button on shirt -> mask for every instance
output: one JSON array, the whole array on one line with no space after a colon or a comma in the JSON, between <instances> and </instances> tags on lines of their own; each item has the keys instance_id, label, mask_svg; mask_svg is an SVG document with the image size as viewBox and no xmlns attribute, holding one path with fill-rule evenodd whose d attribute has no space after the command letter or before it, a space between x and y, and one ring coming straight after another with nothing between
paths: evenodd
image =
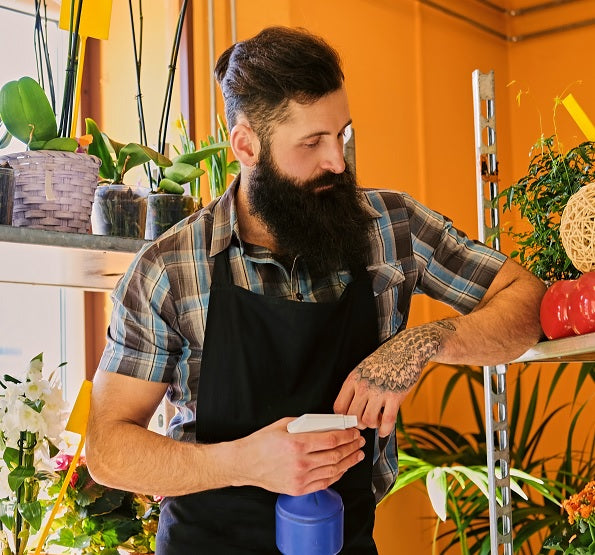
<instances>
[{"instance_id":1,"label":"button on shirt","mask_svg":"<svg viewBox=\"0 0 595 555\"><path fill-rule=\"evenodd\" d=\"M258 294L304 302L329 302L337 300L351 279L350 271L340 271L321 279L311 279L305 264L298 257L289 271L273 257L269 249L241 242L235 207L234 183L223 196L169 230L157 240L143 247L112 293L113 309L106 346L98 368L145 380L169 383L167 398L178 410L169 425L167 435L181 441L195 441L196 399L214 259L221 250L228 249L234 284ZM414 293L422 293L446 303L462 314L470 312L482 298L505 259L504 255L468 238L453 226L450 220L424 206L406 194L388 190L362 189L363 200L374 224L367 269L372 280L378 316L379 336L381 343L396 334L403 319L397 308L398 291L405 277L395 242L395 234L410 233L416 269ZM375 443L373 490L378 501L386 494L394 482L398 470L394 432L388 442Z\"/></svg>"}]
</instances>

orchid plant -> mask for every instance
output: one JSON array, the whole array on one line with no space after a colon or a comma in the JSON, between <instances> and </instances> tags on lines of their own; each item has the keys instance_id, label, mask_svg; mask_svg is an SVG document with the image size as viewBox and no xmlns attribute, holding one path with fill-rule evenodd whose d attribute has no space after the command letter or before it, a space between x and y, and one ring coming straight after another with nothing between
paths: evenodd
<instances>
[{"instance_id":1,"label":"orchid plant","mask_svg":"<svg viewBox=\"0 0 595 555\"><path fill-rule=\"evenodd\" d=\"M52 477L49 459L57 451L55 444L65 425L66 408L60 388L56 386L52 375L48 381L42 377L43 363L42 353L32 359L23 380L10 375L4 375L0 382L0 451L2 455L0 463L0 554L5 555L24 555L27 551L27 546L31 535L40 529L43 513L39 495L41 484Z\"/></svg>"}]
</instances>

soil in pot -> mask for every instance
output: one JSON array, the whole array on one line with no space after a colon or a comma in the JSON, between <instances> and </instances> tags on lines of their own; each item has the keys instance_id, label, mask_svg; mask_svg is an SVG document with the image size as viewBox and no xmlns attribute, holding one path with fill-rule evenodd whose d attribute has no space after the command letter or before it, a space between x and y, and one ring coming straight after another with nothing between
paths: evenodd
<instances>
[{"instance_id":1,"label":"soil in pot","mask_svg":"<svg viewBox=\"0 0 595 555\"><path fill-rule=\"evenodd\" d=\"M91 216L92 230L93 234L137 238L144 238L146 218L148 188L134 187L113 184L111 185L101 185L96 188Z\"/></svg>"},{"instance_id":2,"label":"soil in pot","mask_svg":"<svg viewBox=\"0 0 595 555\"><path fill-rule=\"evenodd\" d=\"M175 224L193 213L199 208L194 197L186 195L171 194L165 193L156 193L148 195L147 208L147 214L145 235L145 239L149 240L153 240Z\"/></svg>"}]
</instances>

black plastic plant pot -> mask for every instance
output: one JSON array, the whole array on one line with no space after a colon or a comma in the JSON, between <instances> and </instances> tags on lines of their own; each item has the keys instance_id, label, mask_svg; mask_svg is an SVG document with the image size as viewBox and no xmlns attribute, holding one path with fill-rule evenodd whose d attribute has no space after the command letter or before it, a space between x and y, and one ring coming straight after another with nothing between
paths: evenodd
<instances>
[{"instance_id":1,"label":"black plastic plant pot","mask_svg":"<svg viewBox=\"0 0 595 555\"><path fill-rule=\"evenodd\" d=\"M149 194L147 202L147 215L146 222L145 239L150 240L154 240L171 227L196 211L198 207L195 198L191 196L165 193Z\"/></svg>"},{"instance_id":2,"label":"black plastic plant pot","mask_svg":"<svg viewBox=\"0 0 595 555\"><path fill-rule=\"evenodd\" d=\"M144 239L146 221L148 188L111 184L113 185L101 185L96 188L91 216L92 234Z\"/></svg>"}]
</instances>

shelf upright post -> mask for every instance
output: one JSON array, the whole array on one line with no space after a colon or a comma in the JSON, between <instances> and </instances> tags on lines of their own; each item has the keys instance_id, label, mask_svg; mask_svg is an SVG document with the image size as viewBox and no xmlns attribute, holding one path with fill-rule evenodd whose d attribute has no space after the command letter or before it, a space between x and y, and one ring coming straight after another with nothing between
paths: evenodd
<instances>
[{"instance_id":1,"label":"shelf upright post","mask_svg":"<svg viewBox=\"0 0 595 555\"><path fill-rule=\"evenodd\" d=\"M484 381L487 459L488 475L490 536L491 555L513 555L510 474L509 433L507 410L506 375L507 365L483 367ZM476 69L472 74L476 159L476 177L478 228L478 239L483 242L489 239L495 249L500 249L499 230L499 210L495 200L498 194L498 163L497 158L494 71L485 74Z\"/></svg>"}]
</instances>

